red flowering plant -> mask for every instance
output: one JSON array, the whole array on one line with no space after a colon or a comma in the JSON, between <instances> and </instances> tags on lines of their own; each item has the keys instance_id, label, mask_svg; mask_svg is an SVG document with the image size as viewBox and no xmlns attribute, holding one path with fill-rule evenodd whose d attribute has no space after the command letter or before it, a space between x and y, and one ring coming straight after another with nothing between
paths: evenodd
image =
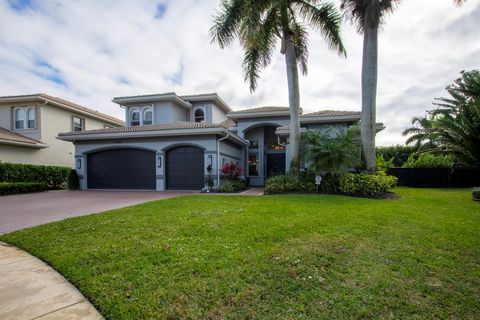
<instances>
[{"instance_id":1,"label":"red flowering plant","mask_svg":"<svg viewBox=\"0 0 480 320\"><path fill-rule=\"evenodd\" d=\"M241 166L232 161L229 163L225 163L222 168L221 171L224 175L228 177L229 180L237 180L240 175L241 175L243 171Z\"/></svg>"}]
</instances>

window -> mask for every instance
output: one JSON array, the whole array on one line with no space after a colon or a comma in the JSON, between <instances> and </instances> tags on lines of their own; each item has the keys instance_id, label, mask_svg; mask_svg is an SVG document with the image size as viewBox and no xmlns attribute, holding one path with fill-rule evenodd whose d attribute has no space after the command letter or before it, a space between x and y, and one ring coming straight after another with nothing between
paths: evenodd
<instances>
[{"instance_id":1,"label":"window","mask_svg":"<svg viewBox=\"0 0 480 320\"><path fill-rule=\"evenodd\" d=\"M15 117L15 129L25 129L25 124L26 116L25 109L23 108L16 108L14 113Z\"/></svg>"},{"instance_id":2,"label":"window","mask_svg":"<svg viewBox=\"0 0 480 320\"><path fill-rule=\"evenodd\" d=\"M144 109L143 114L143 125L151 125L153 122L153 112L151 108L149 107L148 107Z\"/></svg>"},{"instance_id":3,"label":"window","mask_svg":"<svg viewBox=\"0 0 480 320\"><path fill-rule=\"evenodd\" d=\"M34 129L36 126L36 111L35 107L29 107L27 113L27 127L30 129Z\"/></svg>"},{"instance_id":4,"label":"window","mask_svg":"<svg viewBox=\"0 0 480 320\"><path fill-rule=\"evenodd\" d=\"M138 109L136 108L135 108L131 110L130 117L130 126L139 126L140 124L140 113Z\"/></svg>"},{"instance_id":5,"label":"window","mask_svg":"<svg viewBox=\"0 0 480 320\"><path fill-rule=\"evenodd\" d=\"M85 120L82 118L75 116L72 117L73 132L75 132L84 131L85 127Z\"/></svg>"},{"instance_id":6,"label":"window","mask_svg":"<svg viewBox=\"0 0 480 320\"><path fill-rule=\"evenodd\" d=\"M249 148L252 149L258 149L259 147L259 141L257 140L251 140L250 143Z\"/></svg>"},{"instance_id":7,"label":"window","mask_svg":"<svg viewBox=\"0 0 480 320\"><path fill-rule=\"evenodd\" d=\"M248 164L248 170L249 176L258 176L258 171L259 163L258 156L255 154L251 154L249 155Z\"/></svg>"},{"instance_id":8,"label":"window","mask_svg":"<svg viewBox=\"0 0 480 320\"><path fill-rule=\"evenodd\" d=\"M200 109L196 109L194 115L194 121L197 122L204 122L205 120L204 112L203 109L202 109L198 108Z\"/></svg>"}]
</instances>

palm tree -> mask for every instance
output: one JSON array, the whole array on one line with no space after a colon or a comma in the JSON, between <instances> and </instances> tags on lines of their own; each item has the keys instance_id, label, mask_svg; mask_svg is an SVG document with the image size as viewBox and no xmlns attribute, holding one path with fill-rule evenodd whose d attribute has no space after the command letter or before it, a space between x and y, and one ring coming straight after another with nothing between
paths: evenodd
<instances>
[{"instance_id":1,"label":"palm tree","mask_svg":"<svg viewBox=\"0 0 480 320\"><path fill-rule=\"evenodd\" d=\"M480 70L472 70L470 71L461 73L461 77L446 89L452 98L438 98L434 104L438 108L431 111L436 123L436 139L443 153L451 154L455 159L457 163L468 166L480 166Z\"/></svg>"},{"instance_id":2,"label":"palm tree","mask_svg":"<svg viewBox=\"0 0 480 320\"><path fill-rule=\"evenodd\" d=\"M281 47L280 52L285 55L289 98L290 120L290 143L291 155L290 174L298 175L299 163L300 125L299 121L300 111L300 101L298 71L298 65L305 76L307 72L308 50L308 37L307 24L321 33L331 49L342 55L347 55L340 36L341 16L333 3L322 3L318 0L222 0L219 12L214 18L210 34L212 41L218 43L221 48L228 46L237 37L244 51L243 70L245 81L249 83L252 92L256 89L261 70L270 64L273 55L277 47L277 41L281 40Z\"/></svg>"},{"instance_id":3,"label":"palm tree","mask_svg":"<svg viewBox=\"0 0 480 320\"><path fill-rule=\"evenodd\" d=\"M407 136L410 135L406 141L406 145L414 145L417 151L424 151L431 150L437 148L435 129L435 125L433 117L424 116L426 117L413 117L411 122L412 126L404 130L402 133L403 136Z\"/></svg>"},{"instance_id":4,"label":"palm tree","mask_svg":"<svg viewBox=\"0 0 480 320\"><path fill-rule=\"evenodd\" d=\"M341 7L345 15L356 27L358 32L363 34L364 39L363 46L362 77L362 108L361 131L362 152L367 171L374 171L376 159L375 152L376 118L377 71L378 59L378 29L385 20L386 15L393 11L400 0L341 0Z\"/></svg>"},{"instance_id":5,"label":"palm tree","mask_svg":"<svg viewBox=\"0 0 480 320\"><path fill-rule=\"evenodd\" d=\"M358 32L363 34L364 38L363 49L362 74L362 113L361 130L362 152L367 171L374 171L376 159L375 152L376 118L377 71L378 59L378 29L385 21L387 15L392 13L401 0L341 0L341 8L346 16L356 27ZM453 0L456 5L462 5L467 0Z\"/></svg>"},{"instance_id":6,"label":"palm tree","mask_svg":"<svg viewBox=\"0 0 480 320\"><path fill-rule=\"evenodd\" d=\"M337 131L323 133L316 130L309 130L302 134L302 154L305 160L311 163L309 167L315 174L319 174L323 172L333 175L338 174L342 169L356 167L360 162L358 145L353 138L355 134L352 130L345 133Z\"/></svg>"}]
</instances>

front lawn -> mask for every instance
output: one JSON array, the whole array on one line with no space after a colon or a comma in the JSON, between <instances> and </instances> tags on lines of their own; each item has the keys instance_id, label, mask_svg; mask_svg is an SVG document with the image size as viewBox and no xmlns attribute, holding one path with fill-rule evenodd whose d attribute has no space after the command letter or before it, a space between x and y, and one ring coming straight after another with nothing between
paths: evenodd
<instances>
[{"instance_id":1,"label":"front lawn","mask_svg":"<svg viewBox=\"0 0 480 320\"><path fill-rule=\"evenodd\" d=\"M0 240L16 245L50 263L80 289L107 319L163 319L167 318L220 319L355 319L363 318L466 319L480 319L480 203L471 201L471 190L444 190L399 188L395 191L405 198L398 200L376 200L324 195L290 195L257 197L227 196L189 196L144 204L100 214L75 218L1 236Z\"/></svg>"}]
</instances>

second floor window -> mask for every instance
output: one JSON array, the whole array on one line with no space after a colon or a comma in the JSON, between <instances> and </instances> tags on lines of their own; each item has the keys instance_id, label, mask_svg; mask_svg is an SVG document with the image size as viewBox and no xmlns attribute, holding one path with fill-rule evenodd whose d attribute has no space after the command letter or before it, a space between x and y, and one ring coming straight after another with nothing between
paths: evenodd
<instances>
[{"instance_id":1,"label":"second floor window","mask_svg":"<svg viewBox=\"0 0 480 320\"><path fill-rule=\"evenodd\" d=\"M196 108L194 115L194 121L197 122L203 122L205 121L205 117L203 109L199 109L201 108L197 109Z\"/></svg>"},{"instance_id":2,"label":"second floor window","mask_svg":"<svg viewBox=\"0 0 480 320\"><path fill-rule=\"evenodd\" d=\"M145 108L143 112L143 125L151 125L153 122L153 112L151 108Z\"/></svg>"},{"instance_id":3,"label":"second floor window","mask_svg":"<svg viewBox=\"0 0 480 320\"><path fill-rule=\"evenodd\" d=\"M85 120L82 118L75 116L73 116L72 121L73 128L73 132L85 131Z\"/></svg>"},{"instance_id":4,"label":"second floor window","mask_svg":"<svg viewBox=\"0 0 480 320\"><path fill-rule=\"evenodd\" d=\"M140 111L138 109L134 108L135 109L132 109L130 116L130 126L139 126L140 124Z\"/></svg>"},{"instance_id":5,"label":"second floor window","mask_svg":"<svg viewBox=\"0 0 480 320\"><path fill-rule=\"evenodd\" d=\"M14 129L18 130L27 129L35 129L36 127L36 108L32 106L33 107L18 107L14 109Z\"/></svg>"}]
</instances>

